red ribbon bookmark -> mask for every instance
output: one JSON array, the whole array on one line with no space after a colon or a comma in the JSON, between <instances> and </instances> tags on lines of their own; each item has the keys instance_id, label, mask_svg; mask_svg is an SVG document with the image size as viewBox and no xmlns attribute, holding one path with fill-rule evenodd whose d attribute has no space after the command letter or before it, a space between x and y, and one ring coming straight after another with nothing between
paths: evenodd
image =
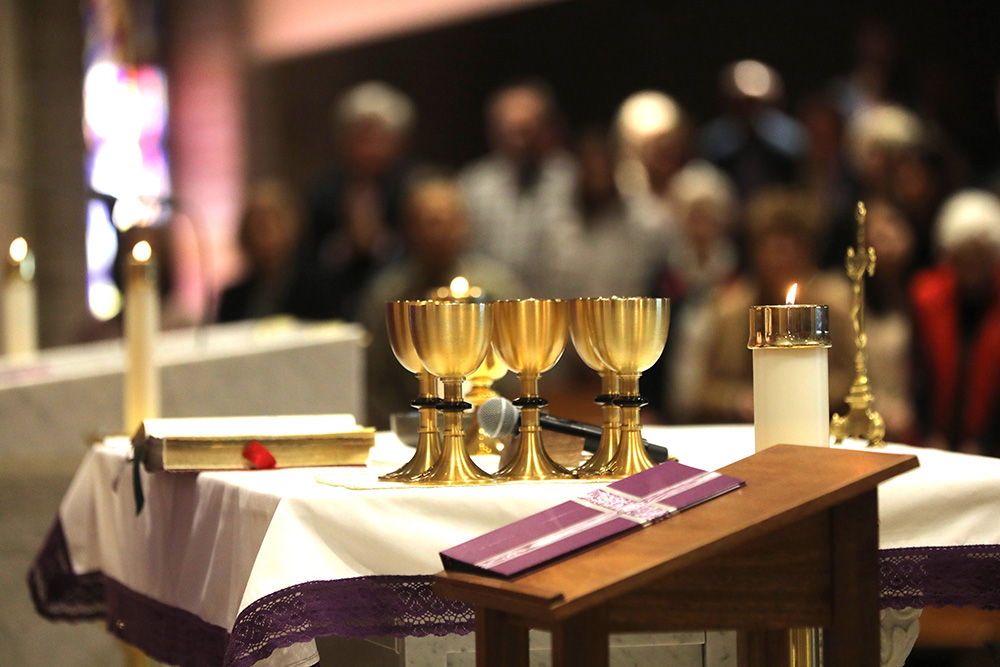
<instances>
[{"instance_id":1,"label":"red ribbon bookmark","mask_svg":"<svg viewBox=\"0 0 1000 667\"><path fill-rule=\"evenodd\" d=\"M259 441L253 440L243 450L242 455L251 465L255 469L273 469L276 465L276 461L272 454Z\"/></svg>"}]
</instances>

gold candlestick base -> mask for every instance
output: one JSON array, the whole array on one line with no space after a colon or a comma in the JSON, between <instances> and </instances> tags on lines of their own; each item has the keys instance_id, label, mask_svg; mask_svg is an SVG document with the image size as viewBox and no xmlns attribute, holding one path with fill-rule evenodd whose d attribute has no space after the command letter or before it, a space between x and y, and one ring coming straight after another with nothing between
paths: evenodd
<instances>
[{"instance_id":1,"label":"gold candlestick base","mask_svg":"<svg viewBox=\"0 0 1000 667\"><path fill-rule=\"evenodd\" d=\"M867 440L870 448L883 448L886 444L884 440L885 432L885 425L883 417L871 408L873 397L868 389L867 378L861 377L852 386L850 392L844 401L850 406L847 414L841 417L839 413L834 414L831 420L830 433L835 439L835 444L841 444L846 437L853 437Z\"/></svg>"}]
</instances>

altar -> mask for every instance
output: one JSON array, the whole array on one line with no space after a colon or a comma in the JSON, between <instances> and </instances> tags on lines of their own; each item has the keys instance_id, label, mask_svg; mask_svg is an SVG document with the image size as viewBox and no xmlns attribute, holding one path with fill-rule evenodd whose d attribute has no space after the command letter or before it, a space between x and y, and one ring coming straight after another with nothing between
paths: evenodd
<instances>
[{"instance_id":1,"label":"altar","mask_svg":"<svg viewBox=\"0 0 1000 667\"><path fill-rule=\"evenodd\" d=\"M56 522L30 574L38 611L53 618L102 618L111 632L161 661L184 665L307 665L316 659L315 638L330 635L358 638L438 636L471 632L472 608L433 595L430 577L441 569L438 551L592 489L594 484L577 482L519 484L450 488L372 488L374 475L405 459L409 452L389 433L380 434L367 468L335 468L190 474L142 474L148 504L137 518L129 484L119 483L128 446L123 439L103 441L88 453L64 499ZM881 608L885 610L919 609L928 606L1000 607L1000 526L995 519L1000 500L1000 460L891 445L888 452L917 454L921 467L879 486ZM666 445L683 463L711 470L754 453L752 426L648 428L648 439Z\"/></svg>"},{"instance_id":2,"label":"altar","mask_svg":"<svg viewBox=\"0 0 1000 667\"><path fill-rule=\"evenodd\" d=\"M0 529L5 538L0 563L0 664L40 667L48 664L107 665L118 653L117 646L95 627L57 626L36 617L23 579L62 497L93 442L121 430L124 353L121 341L115 340L41 351L31 362L16 364L0 362L0 484L2 502ZM359 325L342 323L299 324L288 319L209 326L163 333L157 352L162 378L163 415L176 417L199 416L350 413L363 420L365 331ZM73 646L73 662L64 661L66 646Z\"/></svg>"}]
</instances>

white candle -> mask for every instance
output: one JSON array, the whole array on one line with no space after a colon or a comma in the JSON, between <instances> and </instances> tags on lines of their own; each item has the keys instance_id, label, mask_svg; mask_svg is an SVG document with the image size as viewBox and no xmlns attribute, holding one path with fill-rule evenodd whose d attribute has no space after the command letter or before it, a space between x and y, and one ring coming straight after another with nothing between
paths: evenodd
<instances>
[{"instance_id":1,"label":"white candle","mask_svg":"<svg viewBox=\"0 0 1000 667\"><path fill-rule=\"evenodd\" d=\"M792 444L829 447L829 401L828 350L830 346L828 305L790 305L783 306L759 306L750 308L750 339L748 345L753 353L753 373L755 448L758 452L778 444ZM794 292L789 293L789 301L794 301Z\"/></svg>"},{"instance_id":2,"label":"white candle","mask_svg":"<svg viewBox=\"0 0 1000 667\"><path fill-rule=\"evenodd\" d=\"M148 242L140 241L134 247L127 266L124 320L125 344L127 349L124 394L124 426L128 434L134 433L144 419L160 417L160 392L159 369L155 362L154 351L159 332L160 306L157 286L156 265Z\"/></svg>"},{"instance_id":3,"label":"white candle","mask_svg":"<svg viewBox=\"0 0 1000 667\"><path fill-rule=\"evenodd\" d=\"M33 281L34 267L34 258L24 238L20 237L11 242L9 253L9 261L3 293L4 350L9 358L18 361L24 361L33 359L38 348L37 305L37 292Z\"/></svg>"}]
</instances>

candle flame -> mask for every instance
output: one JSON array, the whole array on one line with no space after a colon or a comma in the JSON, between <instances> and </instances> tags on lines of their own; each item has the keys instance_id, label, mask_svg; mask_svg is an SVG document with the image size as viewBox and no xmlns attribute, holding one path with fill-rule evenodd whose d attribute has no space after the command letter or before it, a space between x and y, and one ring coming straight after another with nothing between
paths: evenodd
<instances>
[{"instance_id":1,"label":"candle flame","mask_svg":"<svg viewBox=\"0 0 1000 667\"><path fill-rule=\"evenodd\" d=\"M22 237L18 237L11 242L9 250L10 256L14 262L19 263L25 260L28 254L28 246L26 240Z\"/></svg>"},{"instance_id":2,"label":"candle flame","mask_svg":"<svg viewBox=\"0 0 1000 667\"><path fill-rule=\"evenodd\" d=\"M789 290L786 296L786 305L794 305L795 303L797 292L797 283L794 283Z\"/></svg>"},{"instance_id":3,"label":"candle flame","mask_svg":"<svg viewBox=\"0 0 1000 667\"><path fill-rule=\"evenodd\" d=\"M146 262L151 258L152 252L150 244L146 241L140 241L133 246L132 257L139 262Z\"/></svg>"},{"instance_id":4,"label":"candle flame","mask_svg":"<svg viewBox=\"0 0 1000 667\"><path fill-rule=\"evenodd\" d=\"M452 298L460 299L468 296L470 287L469 282L464 276L456 276L450 283L449 288Z\"/></svg>"}]
</instances>

